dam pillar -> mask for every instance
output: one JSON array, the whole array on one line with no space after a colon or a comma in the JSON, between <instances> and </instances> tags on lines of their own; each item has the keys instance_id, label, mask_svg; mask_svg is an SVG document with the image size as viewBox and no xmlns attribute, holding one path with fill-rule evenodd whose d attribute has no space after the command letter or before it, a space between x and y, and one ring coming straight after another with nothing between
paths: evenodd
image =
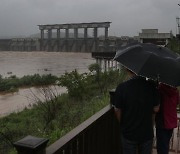
<instances>
[{"instance_id":1,"label":"dam pillar","mask_svg":"<svg viewBox=\"0 0 180 154\"><path fill-rule=\"evenodd\" d=\"M108 51L108 27L105 27L104 31L105 29L104 33L105 31L105 35L103 36L105 36L104 43L104 50L107 51Z\"/></svg>"},{"instance_id":2,"label":"dam pillar","mask_svg":"<svg viewBox=\"0 0 180 154\"><path fill-rule=\"evenodd\" d=\"M43 46L44 38L44 29L41 29L40 32L41 35L40 38L41 36L40 41L40 51L43 51L44 50Z\"/></svg>"},{"instance_id":3,"label":"dam pillar","mask_svg":"<svg viewBox=\"0 0 180 154\"><path fill-rule=\"evenodd\" d=\"M60 51L60 29L57 29L57 51Z\"/></svg>"},{"instance_id":4,"label":"dam pillar","mask_svg":"<svg viewBox=\"0 0 180 154\"><path fill-rule=\"evenodd\" d=\"M87 39L88 37L88 28L86 28L88 27L84 28L84 42L85 50L87 53L88 49Z\"/></svg>"},{"instance_id":5,"label":"dam pillar","mask_svg":"<svg viewBox=\"0 0 180 154\"><path fill-rule=\"evenodd\" d=\"M78 28L74 28L74 39L75 47L75 51L78 52Z\"/></svg>"},{"instance_id":6,"label":"dam pillar","mask_svg":"<svg viewBox=\"0 0 180 154\"><path fill-rule=\"evenodd\" d=\"M98 28L96 26L94 29L94 51L97 52L98 44L97 40L98 34Z\"/></svg>"},{"instance_id":7,"label":"dam pillar","mask_svg":"<svg viewBox=\"0 0 180 154\"><path fill-rule=\"evenodd\" d=\"M69 49L69 42L68 44L69 38L69 29L67 27L65 30L65 39L66 41L65 42L66 50L68 53Z\"/></svg>"},{"instance_id":8,"label":"dam pillar","mask_svg":"<svg viewBox=\"0 0 180 154\"><path fill-rule=\"evenodd\" d=\"M78 39L78 28L74 28L74 38L77 39Z\"/></svg>"},{"instance_id":9,"label":"dam pillar","mask_svg":"<svg viewBox=\"0 0 180 154\"><path fill-rule=\"evenodd\" d=\"M108 37L108 27L105 27L105 39L109 38Z\"/></svg>"},{"instance_id":10,"label":"dam pillar","mask_svg":"<svg viewBox=\"0 0 180 154\"><path fill-rule=\"evenodd\" d=\"M50 29L52 28L48 29L48 51L52 51L51 43L52 39L52 29Z\"/></svg>"}]
</instances>

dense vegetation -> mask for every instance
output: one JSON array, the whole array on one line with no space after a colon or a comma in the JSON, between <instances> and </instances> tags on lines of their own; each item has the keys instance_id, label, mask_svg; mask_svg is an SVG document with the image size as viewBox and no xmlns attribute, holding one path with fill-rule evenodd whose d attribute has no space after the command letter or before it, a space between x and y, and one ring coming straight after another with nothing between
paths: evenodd
<instances>
[{"instance_id":1,"label":"dense vegetation","mask_svg":"<svg viewBox=\"0 0 180 154\"><path fill-rule=\"evenodd\" d=\"M5 117L0 119L0 153L15 153L15 150L13 148L12 143L28 135L47 138L50 139L49 144L53 143L56 140L78 125L99 110L105 106L109 103L109 95L108 93L110 89L115 88L116 85L124 79L126 75L122 69L121 73L117 70L111 70L107 72L101 72L99 66L96 64L92 64L89 68L89 73L80 74L75 70L69 73L66 73L57 79L60 86L65 86L69 92L58 96L56 96L52 89L42 89L45 95L46 101L41 101L41 99L30 109L26 108L24 111L17 113L13 113Z\"/></svg>"},{"instance_id":2,"label":"dense vegetation","mask_svg":"<svg viewBox=\"0 0 180 154\"><path fill-rule=\"evenodd\" d=\"M46 75L42 75L42 76L38 74L33 74L35 75L28 75L24 76L21 78L19 78L14 75L7 78L3 78L0 74L0 92L12 92L17 91L19 87L25 87L36 86L47 85L54 84L57 79L57 77L50 74Z\"/></svg>"}]
</instances>

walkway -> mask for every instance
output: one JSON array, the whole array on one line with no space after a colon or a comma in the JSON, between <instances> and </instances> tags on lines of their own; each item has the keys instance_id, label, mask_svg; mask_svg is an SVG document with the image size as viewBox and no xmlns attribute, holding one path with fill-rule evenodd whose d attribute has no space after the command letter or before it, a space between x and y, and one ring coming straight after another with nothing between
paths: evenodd
<instances>
[{"instance_id":1,"label":"walkway","mask_svg":"<svg viewBox=\"0 0 180 154\"><path fill-rule=\"evenodd\" d=\"M170 143L170 151L174 151L173 152L169 152L169 154L180 154L180 114L178 114L178 126L175 130L174 128L174 132ZM154 149L153 152L153 154L157 154L156 149Z\"/></svg>"}]
</instances>

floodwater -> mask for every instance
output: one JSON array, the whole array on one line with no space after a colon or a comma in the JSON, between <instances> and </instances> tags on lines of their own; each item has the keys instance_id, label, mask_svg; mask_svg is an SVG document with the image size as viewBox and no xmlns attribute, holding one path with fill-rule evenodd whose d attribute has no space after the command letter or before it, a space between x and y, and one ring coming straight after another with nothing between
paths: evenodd
<instances>
[{"instance_id":1,"label":"floodwater","mask_svg":"<svg viewBox=\"0 0 180 154\"><path fill-rule=\"evenodd\" d=\"M52 74L58 76L59 76L67 72L73 71L74 69L78 69L76 70L81 73L89 71L88 70L88 66L91 64L95 63L95 59L91 58L91 54L89 53L79 53L57 52L0 52L0 74L4 77L8 77L12 75L16 75L17 77L21 77L25 75L32 75L36 73L41 74ZM40 97L41 93L39 89L37 88L30 88L26 89L20 89L17 93L0 94L0 116L3 116L8 114L12 112L15 112L20 111L26 107L28 107L32 104L36 102L35 97L35 96ZM57 87L57 86L53 88L55 90L57 94L62 94L60 93L66 92L66 89L62 87Z\"/></svg>"},{"instance_id":2,"label":"floodwater","mask_svg":"<svg viewBox=\"0 0 180 154\"><path fill-rule=\"evenodd\" d=\"M7 77L13 75L17 75L15 76L21 77L25 75L32 75L36 73L43 74L47 74L51 73L51 74L59 76L63 74L64 72L69 71L76 69L80 72L82 72L87 71L87 67L91 64L95 62L95 60L91 58L91 54L89 53L78 53L58 52L0 52L0 73L3 77Z\"/></svg>"}]
</instances>

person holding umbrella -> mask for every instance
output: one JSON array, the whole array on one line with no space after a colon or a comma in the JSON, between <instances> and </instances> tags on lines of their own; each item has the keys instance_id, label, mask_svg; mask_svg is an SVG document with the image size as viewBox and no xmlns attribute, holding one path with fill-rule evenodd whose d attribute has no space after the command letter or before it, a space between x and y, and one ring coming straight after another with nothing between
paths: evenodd
<instances>
[{"instance_id":1,"label":"person holding umbrella","mask_svg":"<svg viewBox=\"0 0 180 154\"><path fill-rule=\"evenodd\" d=\"M147 81L145 77L136 76L131 70L127 69L127 70L131 77L130 79L118 85L115 91L115 96L114 103L116 116L120 123L123 154L136 154L137 150L138 150L140 154L151 154L152 150L153 138L153 123L152 116L153 118L153 113L158 111L159 109L159 101L158 92L154 83L150 81Z\"/></svg>"},{"instance_id":2,"label":"person holding umbrella","mask_svg":"<svg viewBox=\"0 0 180 154\"><path fill-rule=\"evenodd\" d=\"M159 86L159 91L161 99L160 104L160 109L158 113L157 112L155 120L156 122L156 130L157 148L157 153L160 154L168 154L169 152L169 145L171 137L172 137L173 129L177 127L177 106L179 102L179 93L177 88L161 83Z\"/></svg>"},{"instance_id":3,"label":"person holding umbrella","mask_svg":"<svg viewBox=\"0 0 180 154\"><path fill-rule=\"evenodd\" d=\"M122 128L123 146L126 151L127 148L131 149L128 154L132 153L133 142L135 142L134 145L140 142L140 147L143 147L143 145L149 145L146 143L148 137L151 142L152 135L145 125L143 125L143 120L145 120L149 129L153 129L150 120L150 116L152 113L152 109L154 106L154 111L157 111L158 107L156 92L161 94L161 110L156 119L163 121L158 118L159 114L164 115L165 122L169 113L175 113L176 117L176 109L177 100L175 99L177 96L176 87L173 91L172 96L165 94L165 90L164 85L159 87L159 91L149 82L144 79L144 82L142 77L152 80L157 81L162 84L171 85L166 89L173 89L169 87L175 87L180 86L180 57L175 53L167 48L158 46L150 43L138 43L136 44L128 44L127 46L123 47L117 51L114 60L118 61L121 65L127 68L136 74L136 75L141 76L141 80L134 80L128 81L117 87L116 92L116 110L117 116L121 122ZM160 124L163 123L157 122L157 131L158 142L158 147L160 147L160 142L164 142L164 138L162 138L162 133L159 137ZM171 112L165 113L165 107L167 109L172 108ZM174 118L174 114L169 116L169 119L173 119L173 117L175 122L177 118ZM170 124L171 128L176 126L174 122ZM167 145L169 142L169 137L165 144ZM132 120L138 122L133 124ZM139 134L144 134L144 138ZM172 101L174 105L170 106ZM151 134L151 135L147 137L147 134ZM150 152L150 150L147 151L146 154ZM164 125L161 125L161 128L164 127ZM137 128L140 128L135 131L133 131ZM140 135L139 138L135 135ZM147 102L143 105L143 102ZM171 120L166 120L169 122ZM164 104L166 104L164 108ZM128 144L125 143L132 143ZM131 116L134 115L134 117ZM171 132L170 135L171 138Z\"/></svg>"}]
</instances>

